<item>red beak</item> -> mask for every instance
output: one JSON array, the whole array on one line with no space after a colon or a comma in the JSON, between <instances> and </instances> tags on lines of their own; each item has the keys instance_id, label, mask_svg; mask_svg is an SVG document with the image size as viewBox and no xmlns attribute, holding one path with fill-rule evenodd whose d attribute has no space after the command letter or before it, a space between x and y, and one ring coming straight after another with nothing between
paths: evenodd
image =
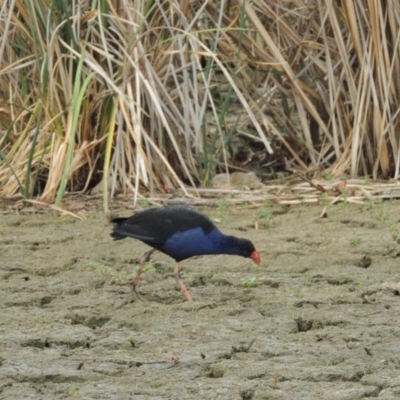
<instances>
[{"instance_id":1,"label":"red beak","mask_svg":"<svg viewBox=\"0 0 400 400\"><path fill-rule=\"evenodd\" d=\"M260 264L261 260L260 255L255 249L250 256L250 259L254 261L257 265Z\"/></svg>"}]
</instances>

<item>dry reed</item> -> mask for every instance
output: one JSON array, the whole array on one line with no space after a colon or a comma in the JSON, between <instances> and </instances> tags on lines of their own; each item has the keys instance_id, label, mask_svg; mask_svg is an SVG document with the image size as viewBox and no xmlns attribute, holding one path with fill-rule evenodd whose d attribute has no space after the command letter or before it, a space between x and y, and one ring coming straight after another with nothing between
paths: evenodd
<instances>
[{"instance_id":1,"label":"dry reed","mask_svg":"<svg viewBox=\"0 0 400 400\"><path fill-rule=\"evenodd\" d=\"M197 195L187 188L206 185L216 172L249 167L234 157L242 149L251 148L250 162L265 170L289 169L322 176L326 174L398 179L400 171L399 125L400 61L400 6L399 2L313 0L193 1L148 2L137 0L100 0L96 2L52 1L12 0L0 3L0 32L3 39L0 44L0 195L9 197L19 192L26 198L37 196L40 201L59 205L67 192L84 192L101 183L104 197L104 209L108 209L108 196L120 191L133 194L134 202L145 190L151 197L167 188L180 188L186 196Z\"/></svg>"}]
</instances>

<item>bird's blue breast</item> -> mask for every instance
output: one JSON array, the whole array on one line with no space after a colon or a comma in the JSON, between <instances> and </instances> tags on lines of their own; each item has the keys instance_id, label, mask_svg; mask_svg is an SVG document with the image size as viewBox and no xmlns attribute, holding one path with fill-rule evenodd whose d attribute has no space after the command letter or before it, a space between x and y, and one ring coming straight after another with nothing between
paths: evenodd
<instances>
[{"instance_id":1,"label":"bird's blue breast","mask_svg":"<svg viewBox=\"0 0 400 400\"><path fill-rule=\"evenodd\" d=\"M204 232L201 227L199 227L183 232L177 232L166 241L160 250L169 255L177 261L181 261L188 258L199 255L204 255L219 254L221 251L221 245L224 235L216 229L206 234Z\"/></svg>"}]
</instances>

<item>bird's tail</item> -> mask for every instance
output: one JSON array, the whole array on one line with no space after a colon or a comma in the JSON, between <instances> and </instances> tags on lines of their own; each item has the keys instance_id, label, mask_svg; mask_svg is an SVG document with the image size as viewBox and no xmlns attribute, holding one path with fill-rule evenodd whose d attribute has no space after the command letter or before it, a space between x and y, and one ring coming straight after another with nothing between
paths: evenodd
<instances>
[{"instance_id":1,"label":"bird's tail","mask_svg":"<svg viewBox=\"0 0 400 400\"><path fill-rule=\"evenodd\" d=\"M120 240L126 238L126 236L119 233L117 231L119 225L128 219L129 218L116 218L111 221L115 224L113 232L109 235L115 240Z\"/></svg>"}]
</instances>

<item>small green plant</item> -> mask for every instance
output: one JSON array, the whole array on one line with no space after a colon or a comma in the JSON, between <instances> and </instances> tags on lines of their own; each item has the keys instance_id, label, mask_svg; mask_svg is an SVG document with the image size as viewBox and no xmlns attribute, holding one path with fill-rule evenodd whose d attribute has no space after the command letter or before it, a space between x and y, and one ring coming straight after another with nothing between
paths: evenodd
<instances>
[{"instance_id":1,"label":"small green plant","mask_svg":"<svg viewBox=\"0 0 400 400\"><path fill-rule=\"evenodd\" d=\"M148 263L147 261L144 267L144 271L147 272L153 269L154 267L154 263L152 261L148 261Z\"/></svg>"},{"instance_id":2,"label":"small green plant","mask_svg":"<svg viewBox=\"0 0 400 400\"><path fill-rule=\"evenodd\" d=\"M75 386L71 386L69 389L69 394L72 396L77 396L78 394L78 390Z\"/></svg>"},{"instance_id":3,"label":"small green plant","mask_svg":"<svg viewBox=\"0 0 400 400\"><path fill-rule=\"evenodd\" d=\"M375 204L374 200L368 200L366 204L366 208L367 210L371 210L374 206Z\"/></svg>"},{"instance_id":4,"label":"small green plant","mask_svg":"<svg viewBox=\"0 0 400 400\"><path fill-rule=\"evenodd\" d=\"M346 190L343 190L340 195L341 199L342 197L342 201L337 208L342 209L347 206L348 202L347 200L348 196L348 194Z\"/></svg>"},{"instance_id":5,"label":"small green plant","mask_svg":"<svg viewBox=\"0 0 400 400\"><path fill-rule=\"evenodd\" d=\"M274 169L273 167L270 167L270 171L269 176L270 174L270 179L278 179L278 174Z\"/></svg>"},{"instance_id":6,"label":"small green plant","mask_svg":"<svg viewBox=\"0 0 400 400\"><path fill-rule=\"evenodd\" d=\"M320 197L321 199L321 200L325 201L328 200L328 194L327 192L323 192Z\"/></svg>"},{"instance_id":7,"label":"small green plant","mask_svg":"<svg viewBox=\"0 0 400 400\"><path fill-rule=\"evenodd\" d=\"M123 282L128 281L131 277L132 276L122 272L116 271L102 263L98 262L91 262L87 264L87 268L91 269L95 269L99 272L104 275L110 276L118 282Z\"/></svg>"},{"instance_id":8,"label":"small green plant","mask_svg":"<svg viewBox=\"0 0 400 400\"><path fill-rule=\"evenodd\" d=\"M313 277L309 277L304 281L303 285L307 287L310 287L314 285L315 283L312 278Z\"/></svg>"},{"instance_id":9,"label":"small green plant","mask_svg":"<svg viewBox=\"0 0 400 400\"><path fill-rule=\"evenodd\" d=\"M302 291L298 289L293 292L294 297L299 298L305 297L304 296L304 295Z\"/></svg>"},{"instance_id":10,"label":"small green plant","mask_svg":"<svg viewBox=\"0 0 400 400\"><path fill-rule=\"evenodd\" d=\"M282 349L287 350L289 349L289 345L287 343L283 343L282 345Z\"/></svg>"},{"instance_id":11,"label":"small green plant","mask_svg":"<svg viewBox=\"0 0 400 400\"><path fill-rule=\"evenodd\" d=\"M394 241L397 241L399 237L399 232L396 224L395 223L391 223L389 230L390 229L391 236Z\"/></svg>"},{"instance_id":12,"label":"small green plant","mask_svg":"<svg viewBox=\"0 0 400 400\"><path fill-rule=\"evenodd\" d=\"M331 358L326 360L326 364L327 368L329 366L333 366L337 365L343 361L344 360L342 360L335 358Z\"/></svg>"},{"instance_id":13,"label":"small green plant","mask_svg":"<svg viewBox=\"0 0 400 400\"><path fill-rule=\"evenodd\" d=\"M386 212L385 211L384 203L382 198L378 198L380 199L377 199L378 211L375 216L377 220L384 221L389 220L390 218L390 214Z\"/></svg>"},{"instance_id":14,"label":"small green plant","mask_svg":"<svg viewBox=\"0 0 400 400\"><path fill-rule=\"evenodd\" d=\"M150 205L148 200L146 198L142 198L139 200L139 204L142 208L146 208L150 206L148 205Z\"/></svg>"},{"instance_id":15,"label":"small green plant","mask_svg":"<svg viewBox=\"0 0 400 400\"><path fill-rule=\"evenodd\" d=\"M226 199L224 199L219 203L218 208L218 209L219 218L222 222L226 216L228 207L228 203Z\"/></svg>"},{"instance_id":16,"label":"small green plant","mask_svg":"<svg viewBox=\"0 0 400 400\"><path fill-rule=\"evenodd\" d=\"M206 357L205 349L203 344L201 344L200 349L200 355L202 359L205 359Z\"/></svg>"},{"instance_id":17,"label":"small green plant","mask_svg":"<svg viewBox=\"0 0 400 400\"><path fill-rule=\"evenodd\" d=\"M330 172L326 174L325 177L326 180L331 181L333 178L333 174Z\"/></svg>"},{"instance_id":18,"label":"small green plant","mask_svg":"<svg viewBox=\"0 0 400 400\"><path fill-rule=\"evenodd\" d=\"M362 240L361 236L358 235L356 236L355 237L351 239L350 243L352 244L350 245L357 245L361 244Z\"/></svg>"},{"instance_id":19,"label":"small green plant","mask_svg":"<svg viewBox=\"0 0 400 400\"><path fill-rule=\"evenodd\" d=\"M272 214L271 210L267 207L264 207L260 209L258 213L259 217L264 219L268 220L272 219Z\"/></svg>"},{"instance_id":20,"label":"small green plant","mask_svg":"<svg viewBox=\"0 0 400 400\"><path fill-rule=\"evenodd\" d=\"M370 180L370 177L367 175L365 175L364 178L364 184L369 184Z\"/></svg>"},{"instance_id":21,"label":"small green plant","mask_svg":"<svg viewBox=\"0 0 400 400\"><path fill-rule=\"evenodd\" d=\"M104 273L107 268L110 268L105 265L105 264L98 262L90 262L87 264L87 268L92 269L97 269L99 272Z\"/></svg>"},{"instance_id":22,"label":"small green plant","mask_svg":"<svg viewBox=\"0 0 400 400\"><path fill-rule=\"evenodd\" d=\"M241 285L245 287L254 287L258 286L261 282L261 279L260 279L256 277L251 277L249 278L242 278L241 281Z\"/></svg>"}]
</instances>

